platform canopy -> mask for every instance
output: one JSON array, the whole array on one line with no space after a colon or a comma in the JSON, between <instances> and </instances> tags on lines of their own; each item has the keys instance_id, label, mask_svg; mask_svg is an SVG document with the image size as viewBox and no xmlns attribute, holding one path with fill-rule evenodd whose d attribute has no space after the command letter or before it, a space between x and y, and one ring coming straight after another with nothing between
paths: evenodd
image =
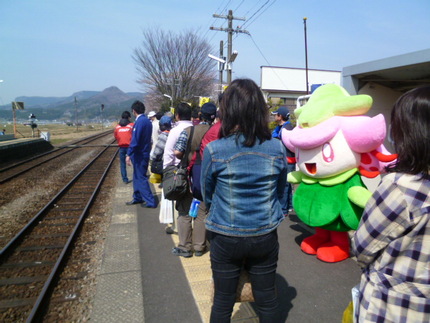
<instances>
[{"instance_id":1,"label":"platform canopy","mask_svg":"<svg viewBox=\"0 0 430 323\"><path fill-rule=\"evenodd\" d=\"M430 49L410 53L377 60L360 64L344 67L342 73L343 85L350 94L357 93L368 83L375 83L391 89L395 91L404 93L411 89L424 85L430 84Z\"/></svg>"}]
</instances>

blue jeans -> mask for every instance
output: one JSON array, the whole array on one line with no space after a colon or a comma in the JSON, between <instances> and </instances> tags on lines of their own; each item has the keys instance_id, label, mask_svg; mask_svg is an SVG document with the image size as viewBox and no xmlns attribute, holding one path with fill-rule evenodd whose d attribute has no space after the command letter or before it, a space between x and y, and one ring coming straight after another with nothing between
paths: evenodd
<instances>
[{"instance_id":1,"label":"blue jeans","mask_svg":"<svg viewBox=\"0 0 430 323\"><path fill-rule=\"evenodd\" d=\"M281 202L282 206L282 210L285 216L286 215L287 215L289 210L293 208L292 197L292 184L288 182L286 182L285 192L285 196ZM296 164L287 164L287 174L288 174L293 171L295 171L295 168Z\"/></svg>"},{"instance_id":2,"label":"blue jeans","mask_svg":"<svg viewBox=\"0 0 430 323\"><path fill-rule=\"evenodd\" d=\"M275 288L275 282L279 248L277 229L267 234L259 236L247 237L238 237L228 236L208 231L208 236L210 243L210 255L215 291L210 321L212 323L230 322L233 308L236 297L236 291L242 266L248 271L251 282L253 293L258 310L259 317L261 323L269 322L274 323L280 322L280 316L278 308L278 301Z\"/></svg>"},{"instance_id":3,"label":"blue jeans","mask_svg":"<svg viewBox=\"0 0 430 323\"><path fill-rule=\"evenodd\" d=\"M120 167L121 174L123 182L128 182L128 180L126 168L126 156L128 148L129 147L120 147L119 149Z\"/></svg>"}]
</instances>

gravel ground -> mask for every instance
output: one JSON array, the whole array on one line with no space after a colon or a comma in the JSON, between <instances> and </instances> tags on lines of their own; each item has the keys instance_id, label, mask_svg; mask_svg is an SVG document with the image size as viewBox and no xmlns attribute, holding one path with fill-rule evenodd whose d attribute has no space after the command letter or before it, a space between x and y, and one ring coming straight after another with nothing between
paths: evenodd
<instances>
[{"instance_id":1,"label":"gravel ground","mask_svg":"<svg viewBox=\"0 0 430 323\"><path fill-rule=\"evenodd\" d=\"M96 290L96 278L100 268L106 233L111 219L112 202L115 191L115 187L119 179L119 163L117 158L108 174L84 224L79 238L75 243L75 247L66 266L61 279L54 291L44 322L87 322L90 316L93 298ZM33 215L47 202L52 198L54 193L71 179L77 170L83 168L94 153L85 152L83 147L81 153L59 160L55 166L41 167L35 172L31 172L23 179L18 178L0 187L0 247L3 247L5 242L16 234L29 219Z\"/></svg>"},{"instance_id":2,"label":"gravel ground","mask_svg":"<svg viewBox=\"0 0 430 323\"><path fill-rule=\"evenodd\" d=\"M102 257L107 230L109 226L112 214L112 203L115 192L115 187L118 181L119 173L118 162L110 171L107 179L104 183L95 203L91 209L88 217L85 221L81 234L75 245L75 247L60 281L53 294L53 300L49 306L48 312L44 322L88 322L91 314L93 301L96 292L97 276L101 268Z\"/></svg>"}]
</instances>

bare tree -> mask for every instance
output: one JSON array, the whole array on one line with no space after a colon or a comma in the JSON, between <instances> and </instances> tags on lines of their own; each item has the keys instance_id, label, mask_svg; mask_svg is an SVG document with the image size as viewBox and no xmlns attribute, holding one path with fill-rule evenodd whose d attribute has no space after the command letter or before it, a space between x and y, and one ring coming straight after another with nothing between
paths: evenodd
<instances>
[{"instance_id":1,"label":"bare tree","mask_svg":"<svg viewBox=\"0 0 430 323\"><path fill-rule=\"evenodd\" d=\"M212 92L212 87L215 77L215 71L213 62L208 58L208 54L212 51L212 47L201 37L195 31L187 31L176 34L170 31L166 32L158 28L153 28L144 31L141 47L134 49L133 58L140 76L138 82L144 85L148 92L157 93L161 96L166 93L171 96L174 102L181 100L190 100L195 96L203 96Z\"/></svg>"}]
</instances>

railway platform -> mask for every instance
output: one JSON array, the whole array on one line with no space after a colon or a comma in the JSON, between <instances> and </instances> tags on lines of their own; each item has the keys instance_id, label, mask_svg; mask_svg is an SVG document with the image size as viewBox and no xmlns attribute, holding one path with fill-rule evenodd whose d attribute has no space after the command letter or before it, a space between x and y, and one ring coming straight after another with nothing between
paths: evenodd
<instances>
[{"instance_id":1,"label":"railway platform","mask_svg":"<svg viewBox=\"0 0 430 323\"><path fill-rule=\"evenodd\" d=\"M28 158L34 155L36 155L50 150L54 148L50 143L42 138L20 138L14 139L0 141L0 164L16 160Z\"/></svg>"},{"instance_id":2,"label":"railway platform","mask_svg":"<svg viewBox=\"0 0 430 323\"><path fill-rule=\"evenodd\" d=\"M149 323L172 322L208 322L211 308L212 288L209 252L200 257L184 258L172 255L171 250L179 240L176 234L169 235L164 232L165 225L159 223L159 208L153 209L142 208L140 205L126 206L125 202L131 199L132 191L132 184L125 184L119 179L113 204L112 217L106 240L102 265L97 281L97 291L93 305L91 322L144 322ZM341 322L343 312L351 298L351 288L359 282L360 271L353 258L339 263L324 263L309 255L302 253L299 246L301 241L312 233L311 229L302 224L296 216L290 214L278 229L280 250L277 274L277 288L283 320L289 322L313 322L324 323ZM231 322L259 322L252 303L236 303ZM160 196L160 190L157 184L152 187L154 193Z\"/></svg>"}]
</instances>

